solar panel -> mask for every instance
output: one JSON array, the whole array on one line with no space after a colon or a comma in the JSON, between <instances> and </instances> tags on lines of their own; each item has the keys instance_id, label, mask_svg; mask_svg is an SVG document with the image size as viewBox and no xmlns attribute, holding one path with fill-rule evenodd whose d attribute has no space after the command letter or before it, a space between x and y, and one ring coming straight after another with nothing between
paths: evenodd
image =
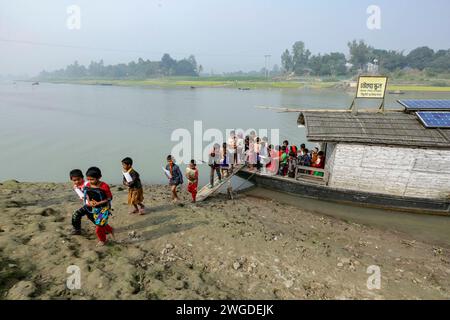
<instances>
[{"instance_id":1,"label":"solar panel","mask_svg":"<svg viewBox=\"0 0 450 320\"><path fill-rule=\"evenodd\" d=\"M398 102L404 106L408 111L412 111L433 110L437 111L442 110L449 110L450 112L450 100L399 100Z\"/></svg>"},{"instance_id":2,"label":"solar panel","mask_svg":"<svg viewBox=\"0 0 450 320\"><path fill-rule=\"evenodd\" d=\"M417 112L416 114L424 125L425 127L430 128L450 128L450 112Z\"/></svg>"}]
</instances>

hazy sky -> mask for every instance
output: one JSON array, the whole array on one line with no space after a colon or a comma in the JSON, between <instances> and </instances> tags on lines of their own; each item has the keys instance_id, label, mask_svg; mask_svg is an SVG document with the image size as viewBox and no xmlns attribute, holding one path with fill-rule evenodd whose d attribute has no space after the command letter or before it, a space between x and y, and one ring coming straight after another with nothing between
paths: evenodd
<instances>
[{"instance_id":1,"label":"hazy sky","mask_svg":"<svg viewBox=\"0 0 450 320\"><path fill-rule=\"evenodd\" d=\"M194 54L207 72L213 70L217 72L243 70L258 70L264 66L264 54L272 54L271 65L280 63L281 52L298 40L303 40L313 53L337 51L347 52L347 41L354 39L364 39L375 47L407 51L419 46L427 45L435 49L450 48L450 0L309 0L88 0L0 0L0 74L35 74L44 69L51 70L63 67L77 59L82 65L103 58L106 64L131 61L140 57L158 61L165 51L178 59ZM381 30L368 30L366 23L369 16L366 11L369 5L378 5L381 9ZM71 5L78 5L81 10L81 30L71 30L67 29L67 8Z\"/></svg>"}]
</instances>

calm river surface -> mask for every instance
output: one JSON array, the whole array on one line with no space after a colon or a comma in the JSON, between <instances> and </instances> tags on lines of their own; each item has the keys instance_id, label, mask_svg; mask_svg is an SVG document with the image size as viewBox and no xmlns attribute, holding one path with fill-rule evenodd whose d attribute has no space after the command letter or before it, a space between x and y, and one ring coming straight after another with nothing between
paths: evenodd
<instances>
[{"instance_id":1,"label":"calm river surface","mask_svg":"<svg viewBox=\"0 0 450 320\"><path fill-rule=\"evenodd\" d=\"M192 132L196 120L203 121L203 130L214 128L220 129L225 136L225 130L235 128L280 129L280 139L287 139L296 145L305 142L305 130L297 127L297 113L277 113L273 111L256 109L255 105L318 108L348 107L353 99L350 94L335 90L318 90L314 89L288 90L274 89L243 91L221 88L179 88L171 89L54 84L41 83L38 87L25 82L6 82L0 84L0 181L11 179L36 182L42 181L66 182L69 169L77 168L86 169L90 166L98 166L103 170L105 182L118 183L122 180L120 159L130 155L136 162L135 166L146 183L157 184L166 182L161 169L167 155L177 143L170 140L173 129L185 128ZM202 182L206 182L207 170L204 166L200 168ZM427 94L426 97L443 97L443 94ZM391 95L389 105L393 101L396 97Z\"/></svg>"}]
</instances>

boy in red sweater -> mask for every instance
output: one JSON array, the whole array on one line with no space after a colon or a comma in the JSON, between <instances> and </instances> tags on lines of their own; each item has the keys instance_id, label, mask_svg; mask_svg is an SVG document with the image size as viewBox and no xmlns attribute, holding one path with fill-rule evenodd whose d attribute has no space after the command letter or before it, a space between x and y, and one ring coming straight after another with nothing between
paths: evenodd
<instances>
[{"instance_id":1,"label":"boy in red sweater","mask_svg":"<svg viewBox=\"0 0 450 320\"><path fill-rule=\"evenodd\" d=\"M110 188L106 183L101 181L102 176L100 168L93 167L88 169L86 173L87 182L84 191L86 195L87 204L82 208L87 212L88 216L91 216L96 227L96 234L99 241L98 246L104 246L107 242L107 236L109 233L114 240L114 235L113 228L108 223L108 218L110 214L110 203L113 197Z\"/></svg>"}]
</instances>

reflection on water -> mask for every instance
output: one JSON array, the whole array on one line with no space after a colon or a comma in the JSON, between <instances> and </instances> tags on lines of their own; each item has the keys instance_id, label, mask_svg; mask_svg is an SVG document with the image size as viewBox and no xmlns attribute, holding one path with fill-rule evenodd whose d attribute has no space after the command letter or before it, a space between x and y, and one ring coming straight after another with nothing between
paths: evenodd
<instances>
[{"instance_id":1,"label":"reflection on water","mask_svg":"<svg viewBox=\"0 0 450 320\"><path fill-rule=\"evenodd\" d=\"M450 217L437 216L414 214L385 210L359 207L312 199L302 198L297 196L257 187L244 192L248 195L272 199L310 211L355 223L367 225L383 229L387 229L405 233L417 240L421 240L438 244L449 247L450 241Z\"/></svg>"}]
</instances>

